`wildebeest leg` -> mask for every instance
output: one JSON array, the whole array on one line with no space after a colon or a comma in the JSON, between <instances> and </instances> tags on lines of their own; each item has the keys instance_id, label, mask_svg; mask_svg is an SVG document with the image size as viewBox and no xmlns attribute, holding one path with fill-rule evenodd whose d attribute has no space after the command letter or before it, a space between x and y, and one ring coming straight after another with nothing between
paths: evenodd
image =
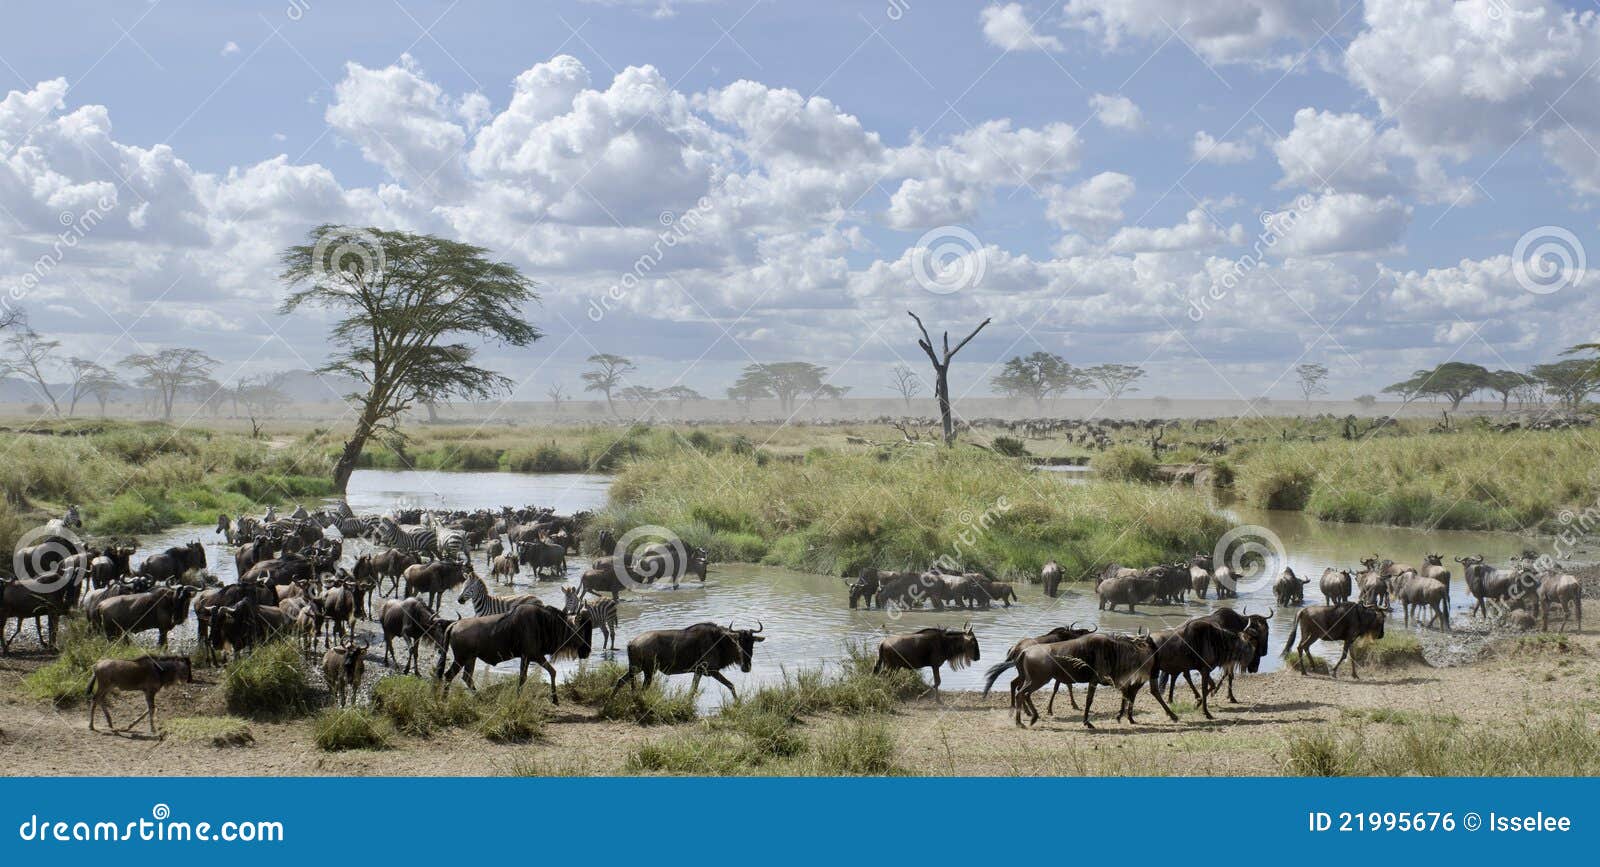
<instances>
[{"instance_id":1,"label":"wildebeest leg","mask_svg":"<svg viewBox=\"0 0 1600 867\"><path fill-rule=\"evenodd\" d=\"M520 665L518 685L518 691L522 688L525 683L530 662L530 658L525 656L520 659Z\"/></svg>"},{"instance_id":2,"label":"wildebeest leg","mask_svg":"<svg viewBox=\"0 0 1600 867\"><path fill-rule=\"evenodd\" d=\"M708 675L722 684L727 687L732 698L737 702L737 695L733 684L719 671L709 671Z\"/></svg>"},{"instance_id":3,"label":"wildebeest leg","mask_svg":"<svg viewBox=\"0 0 1600 867\"><path fill-rule=\"evenodd\" d=\"M1349 656L1349 652L1354 643L1354 639L1349 639L1343 645L1343 649L1340 657L1333 667L1330 673L1332 677L1336 678L1338 669L1344 660ZM1352 657L1352 678L1359 679L1356 669L1356 663Z\"/></svg>"},{"instance_id":4,"label":"wildebeest leg","mask_svg":"<svg viewBox=\"0 0 1600 867\"><path fill-rule=\"evenodd\" d=\"M940 693L941 679L938 664L932 667L932 676L933 684L931 689L935 696L936 701L943 701Z\"/></svg>"},{"instance_id":5,"label":"wildebeest leg","mask_svg":"<svg viewBox=\"0 0 1600 867\"><path fill-rule=\"evenodd\" d=\"M634 688L633 679L636 668L630 664L626 672L615 682L611 695L615 696L625 682L632 692Z\"/></svg>"},{"instance_id":6,"label":"wildebeest leg","mask_svg":"<svg viewBox=\"0 0 1600 867\"><path fill-rule=\"evenodd\" d=\"M1184 671L1183 676L1187 684L1190 686L1196 700L1203 703L1205 699L1200 690L1196 690L1195 685L1192 679L1189 671ZM1210 684L1209 670L1201 672L1202 680L1202 684L1209 688ZM1168 702L1172 702L1172 693L1169 689ZM1174 684L1176 678L1173 677Z\"/></svg>"},{"instance_id":7,"label":"wildebeest leg","mask_svg":"<svg viewBox=\"0 0 1600 867\"><path fill-rule=\"evenodd\" d=\"M552 705L559 705L559 701L556 689L556 672L552 664L546 658L539 658L537 661L541 667L547 671L550 678Z\"/></svg>"},{"instance_id":8,"label":"wildebeest leg","mask_svg":"<svg viewBox=\"0 0 1600 867\"><path fill-rule=\"evenodd\" d=\"M1153 679L1151 682L1151 691L1153 696L1161 707L1167 714L1170 720L1174 722L1178 721L1178 716L1162 698L1159 692L1155 687ZM1131 694L1136 696L1137 692L1136 685ZM1130 723L1131 719L1132 702L1130 699Z\"/></svg>"},{"instance_id":9,"label":"wildebeest leg","mask_svg":"<svg viewBox=\"0 0 1600 867\"><path fill-rule=\"evenodd\" d=\"M1208 719L1215 719L1209 710L1209 696L1214 691L1209 669L1201 670L1202 689L1197 693L1203 714ZM1184 678L1188 679L1187 671Z\"/></svg>"},{"instance_id":10,"label":"wildebeest leg","mask_svg":"<svg viewBox=\"0 0 1600 867\"><path fill-rule=\"evenodd\" d=\"M1093 699L1096 689L1096 683L1091 681L1088 686L1087 694L1085 703L1083 707L1083 723L1087 729L1095 729L1089 718Z\"/></svg>"},{"instance_id":11,"label":"wildebeest leg","mask_svg":"<svg viewBox=\"0 0 1600 867\"><path fill-rule=\"evenodd\" d=\"M149 725L151 734L155 734L157 729L156 724L156 714L155 691L151 690L146 690L147 706L147 713L149 720Z\"/></svg>"},{"instance_id":12,"label":"wildebeest leg","mask_svg":"<svg viewBox=\"0 0 1600 867\"><path fill-rule=\"evenodd\" d=\"M697 692L702 675L700 672L695 672L692 677L690 694L693 695ZM647 672L646 677L645 685L648 689L649 681L649 675Z\"/></svg>"},{"instance_id":13,"label":"wildebeest leg","mask_svg":"<svg viewBox=\"0 0 1600 867\"><path fill-rule=\"evenodd\" d=\"M1073 682L1068 682L1066 686L1069 696L1069 701L1073 709L1079 709L1075 699L1074 686Z\"/></svg>"}]
</instances>

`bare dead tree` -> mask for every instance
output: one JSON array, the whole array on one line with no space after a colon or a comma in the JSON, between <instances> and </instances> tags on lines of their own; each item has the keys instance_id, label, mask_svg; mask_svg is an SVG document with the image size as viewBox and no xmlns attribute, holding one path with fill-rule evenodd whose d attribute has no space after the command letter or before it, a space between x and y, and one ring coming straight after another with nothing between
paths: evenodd
<instances>
[{"instance_id":1,"label":"bare dead tree","mask_svg":"<svg viewBox=\"0 0 1600 867\"><path fill-rule=\"evenodd\" d=\"M921 335L918 344L928 356L935 372L935 395L939 408L944 441L947 446L953 445L956 433L953 421L948 380L948 368L954 356L985 327L991 323L988 317L952 348L948 331L944 332L942 356L937 352L925 326L916 314L908 311L908 315L917 323Z\"/></svg>"}]
</instances>

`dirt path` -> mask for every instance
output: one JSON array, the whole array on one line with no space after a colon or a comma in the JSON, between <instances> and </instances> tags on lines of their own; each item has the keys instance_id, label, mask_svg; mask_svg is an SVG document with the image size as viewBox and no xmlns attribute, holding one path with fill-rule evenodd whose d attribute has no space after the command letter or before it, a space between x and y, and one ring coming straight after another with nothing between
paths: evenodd
<instances>
[{"instance_id":1,"label":"dirt path","mask_svg":"<svg viewBox=\"0 0 1600 867\"><path fill-rule=\"evenodd\" d=\"M1062 694L1055 716L1026 731L1016 729L1004 695L950 694L942 705L926 699L909 704L888 719L897 743L895 764L921 774L998 775L1163 774L1192 775L1282 774L1288 737L1326 723L1349 723L1358 719L1441 720L1463 729L1579 709L1592 727L1600 721L1600 639L1587 635L1573 639L1567 649L1503 651L1469 665L1441 669L1418 665L1392 669L1368 669L1360 681L1283 672L1240 679L1236 687L1241 704L1215 703L1216 721L1204 721L1179 686L1180 723L1169 723L1145 692L1139 700L1137 726L1113 721L1117 701L1103 690L1095 699L1096 732L1086 731ZM401 775L622 774L629 751L640 743L696 726L653 727L594 720L590 708L562 706L541 742L523 746L495 745L468 731L448 731L431 739L397 738L393 750L325 753L312 746L309 723L250 723L253 745L234 747L88 732L84 707L61 710L19 694L18 681L41 661L37 656L0 660L0 742L9 775ZM216 686L198 682L161 695L163 718L222 714ZM114 710L120 721L131 719L138 697L123 697ZM808 721L805 729L822 728L821 719Z\"/></svg>"}]
</instances>

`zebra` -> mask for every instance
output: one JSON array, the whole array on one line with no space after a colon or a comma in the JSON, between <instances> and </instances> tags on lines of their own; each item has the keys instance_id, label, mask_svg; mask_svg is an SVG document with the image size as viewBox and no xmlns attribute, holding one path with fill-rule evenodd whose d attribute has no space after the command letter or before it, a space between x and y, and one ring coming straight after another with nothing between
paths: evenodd
<instances>
[{"instance_id":1,"label":"zebra","mask_svg":"<svg viewBox=\"0 0 1600 867\"><path fill-rule=\"evenodd\" d=\"M480 617L506 613L521 605L543 605L544 603L532 594L502 597L491 595L482 579L474 573L468 573L468 578L458 599L458 604L470 602L473 606L475 615Z\"/></svg>"},{"instance_id":2,"label":"zebra","mask_svg":"<svg viewBox=\"0 0 1600 867\"><path fill-rule=\"evenodd\" d=\"M437 550L441 559L460 560L469 558L468 551L469 547L466 532L460 529L446 526L441 523L436 523L433 530L435 537Z\"/></svg>"},{"instance_id":3,"label":"zebra","mask_svg":"<svg viewBox=\"0 0 1600 867\"><path fill-rule=\"evenodd\" d=\"M405 552L425 555L431 559L439 559L438 540L433 530L427 528L405 529L390 518L384 517L379 520L376 530L379 543Z\"/></svg>"},{"instance_id":4,"label":"zebra","mask_svg":"<svg viewBox=\"0 0 1600 867\"><path fill-rule=\"evenodd\" d=\"M587 609L592 623L599 627L602 633L602 649L616 650L615 644L618 620L618 603L615 599L602 598L597 601L583 602L584 594L580 587L564 586L562 590L565 598L563 613L569 615L577 614L580 610Z\"/></svg>"}]
</instances>

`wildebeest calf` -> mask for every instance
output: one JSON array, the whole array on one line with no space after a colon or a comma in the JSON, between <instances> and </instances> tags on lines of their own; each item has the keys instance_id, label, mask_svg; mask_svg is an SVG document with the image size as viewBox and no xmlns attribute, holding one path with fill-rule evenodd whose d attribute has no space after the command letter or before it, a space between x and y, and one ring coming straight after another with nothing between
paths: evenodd
<instances>
[{"instance_id":1,"label":"wildebeest calf","mask_svg":"<svg viewBox=\"0 0 1600 867\"><path fill-rule=\"evenodd\" d=\"M353 641L349 641L339 646L329 649L325 654L322 661L323 670L329 690L337 694L340 708L347 705L346 693L348 689L349 703L353 703L359 694L360 684L364 674L364 660L369 648L364 644L357 644Z\"/></svg>"},{"instance_id":2,"label":"wildebeest calf","mask_svg":"<svg viewBox=\"0 0 1600 867\"><path fill-rule=\"evenodd\" d=\"M151 734L156 732L155 695L164 687L179 681L193 682L190 658L178 656L146 656L135 659L101 659L94 665L86 692L89 699L89 730L95 731L94 714L97 704L103 713L108 728L117 731L109 713L109 693L136 690L144 692L147 703L147 711L128 725L129 729L141 719L148 717Z\"/></svg>"},{"instance_id":3,"label":"wildebeest calf","mask_svg":"<svg viewBox=\"0 0 1600 867\"><path fill-rule=\"evenodd\" d=\"M877 661L873 670L875 674L885 670L904 669L916 670L926 667L932 670L932 689L937 695L941 682L939 668L948 663L954 671L980 659L979 644L972 629L969 625L960 630L931 627L913 632L887 636L880 644Z\"/></svg>"}]
</instances>

